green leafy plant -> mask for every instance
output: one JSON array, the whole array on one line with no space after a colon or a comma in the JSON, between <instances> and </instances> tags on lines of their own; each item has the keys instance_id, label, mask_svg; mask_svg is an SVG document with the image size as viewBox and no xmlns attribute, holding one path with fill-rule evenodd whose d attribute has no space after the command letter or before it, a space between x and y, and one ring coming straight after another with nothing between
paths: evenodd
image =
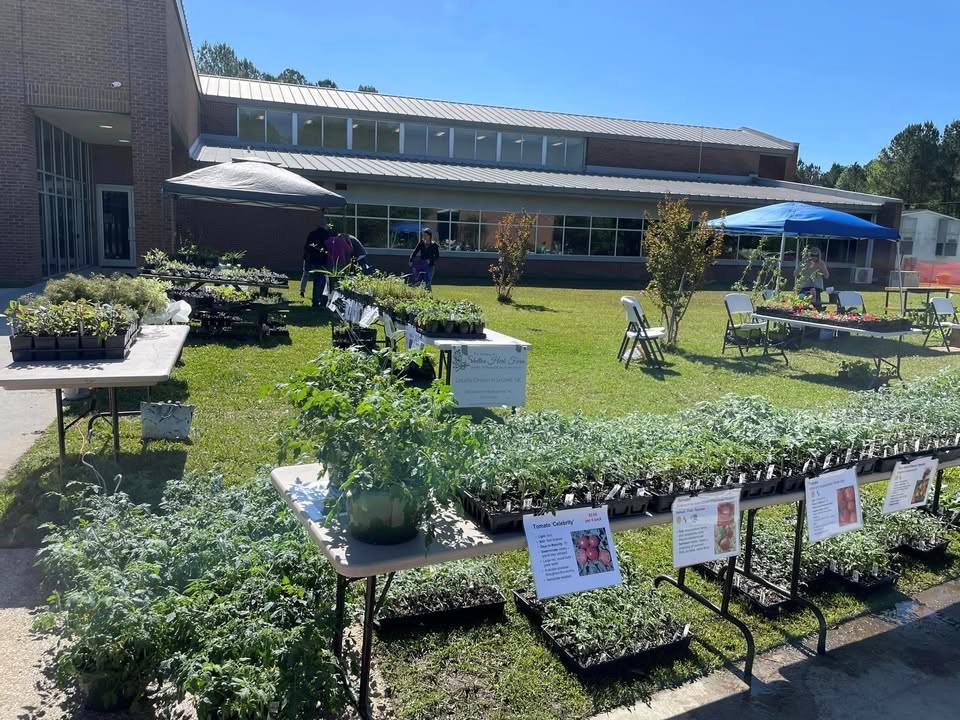
<instances>
[{"instance_id":1,"label":"green leafy plant","mask_svg":"<svg viewBox=\"0 0 960 720\"><path fill-rule=\"evenodd\" d=\"M497 292L497 301L502 302L511 302L512 292L522 277L529 248L530 248L537 221L537 216L526 212L516 213L506 213L499 221L496 230L494 243L498 261L490 265L489 269Z\"/></svg>"},{"instance_id":2,"label":"green leafy plant","mask_svg":"<svg viewBox=\"0 0 960 720\"><path fill-rule=\"evenodd\" d=\"M660 311L666 331L665 344L670 347L676 346L681 322L694 295L702 286L709 268L722 251L723 228L714 228L707 224L707 213L703 211L697 223L692 224L692 217L686 199L673 200L667 197L658 203L657 219L647 218L649 224L644 236L644 245L647 258L647 267L651 280L645 292L653 299Z\"/></svg>"}]
</instances>

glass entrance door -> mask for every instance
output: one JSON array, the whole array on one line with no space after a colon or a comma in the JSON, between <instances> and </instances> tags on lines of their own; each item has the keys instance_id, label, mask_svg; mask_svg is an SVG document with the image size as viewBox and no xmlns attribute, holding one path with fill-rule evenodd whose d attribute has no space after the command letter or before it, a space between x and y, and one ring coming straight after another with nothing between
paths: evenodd
<instances>
[{"instance_id":1,"label":"glass entrance door","mask_svg":"<svg viewBox=\"0 0 960 720\"><path fill-rule=\"evenodd\" d=\"M126 186L116 186L98 185L97 190L98 218L98 230L100 250L100 263L105 266L135 266L136 260L133 196L133 188Z\"/></svg>"}]
</instances>

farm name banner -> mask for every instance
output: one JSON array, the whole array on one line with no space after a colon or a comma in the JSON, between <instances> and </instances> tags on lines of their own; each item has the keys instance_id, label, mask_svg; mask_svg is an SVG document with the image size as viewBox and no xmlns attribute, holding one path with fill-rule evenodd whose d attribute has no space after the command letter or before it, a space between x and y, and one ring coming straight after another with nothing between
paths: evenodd
<instances>
[{"instance_id":1,"label":"farm name banner","mask_svg":"<svg viewBox=\"0 0 960 720\"><path fill-rule=\"evenodd\" d=\"M523 520L533 574L538 598L545 598L618 584L622 581L606 506L595 508L571 509L543 515L524 515Z\"/></svg>"},{"instance_id":2,"label":"farm name banner","mask_svg":"<svg viewBox=\"0 0 960 720\"><path fill-rule=\"evenodd\" d=\"M525 403L527 374L527 349L517 345L496 345L492 346L456 345L451 352L451 384L458 407L473 407L520 406Z\"/></svg>"},{"instance_id":3,"label":"farm name banner","mask_svg":"<svg viewBox=\"0 0 960 720\"><path fill-rule=\"evenodd\" d=\"M842 533L862 528L862 511L855 469L849 468L844 470L825 473L817 477L807 479L805 484L806 512L809 539L811 543L817 542Z\"/></svg>"},{"instance_id":4,"label":"farm name banner","mask_svg":"<svg viewBox=\"0 0 960 720\"><path fill-rule=\"evenodd\" d=\"M909 463L897 462L888 485L883 508L885 514L911 508L921 507L925 505L934 482L938 468L938 460L934 458L922 458Z\"/></svg>"},{"instance_id":5,"label":"farm name banner","mask_svg":"<svg viewBox=\"0 0 960 720\"><path fill-rule=\"evenodd\" d=\"M677 498L672 504L673 526L673 557L674 567L678 568L724 558L736 556L739 550L740 489Z\"/></svg>"}]
</instances>

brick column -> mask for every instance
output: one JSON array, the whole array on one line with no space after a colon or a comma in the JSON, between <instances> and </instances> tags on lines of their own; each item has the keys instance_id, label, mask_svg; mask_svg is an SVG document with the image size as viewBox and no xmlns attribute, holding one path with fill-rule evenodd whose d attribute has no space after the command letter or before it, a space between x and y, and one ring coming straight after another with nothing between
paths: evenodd
<instances>
[{"instance_id":1,"label":"brick column","mask_svg":"<svg viewBox=\"0 0 960 720\"><path fill-rule=\"evenodd\" d=\"M163 201L160 189L162 181L172 175L170 119L168 101L167 74L166 13L174 11L170 3L153 0L130 0L129 40L130 44L130 106L136 241L138 257L151 248L171 249L169 208Z\"/></svg>"},{"instance_id":2,"label":"brick column","mask_svg":"<svg viewBox=\"0 0 960 720\"><path fill-rule=\"evenodd\" d=\"M4 170L0 175L0 284L30 284L42 277L41 246L42 239L40 225L33 114L25 104L25 91L23 79L23 46L19 3L0 3L0 156Z\"/></svg>"}]
</instances>

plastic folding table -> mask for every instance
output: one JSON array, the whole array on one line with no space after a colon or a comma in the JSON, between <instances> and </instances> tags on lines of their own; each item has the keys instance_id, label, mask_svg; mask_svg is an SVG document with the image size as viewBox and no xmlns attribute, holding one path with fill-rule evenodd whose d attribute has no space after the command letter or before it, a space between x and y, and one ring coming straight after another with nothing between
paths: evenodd
<instances>
[{"instance_id":1,"label":"plastic folding table","mask_svg":"<svg viewBox=\"0 0 960 720\"><path fill-rule=\"evenodd\" d=\"M138 415L139 411L118 411L117 389L131 387L151 387L168 379L182 351L189 329L186 325L145 325L125 358L121 360L31 362L13 362L0 370L0 386L8 391L50 389L55 389L60 463L65 461L65 441L66 431L93 410L93 405L84 413L65 426L62 401L62 390L69 388L106 388L110 410L105 413L94 413L89 420L89 426L99 417L109 417L113 428L114 459L119 457L119 416Z\"/></svg>"}]
</instances>

